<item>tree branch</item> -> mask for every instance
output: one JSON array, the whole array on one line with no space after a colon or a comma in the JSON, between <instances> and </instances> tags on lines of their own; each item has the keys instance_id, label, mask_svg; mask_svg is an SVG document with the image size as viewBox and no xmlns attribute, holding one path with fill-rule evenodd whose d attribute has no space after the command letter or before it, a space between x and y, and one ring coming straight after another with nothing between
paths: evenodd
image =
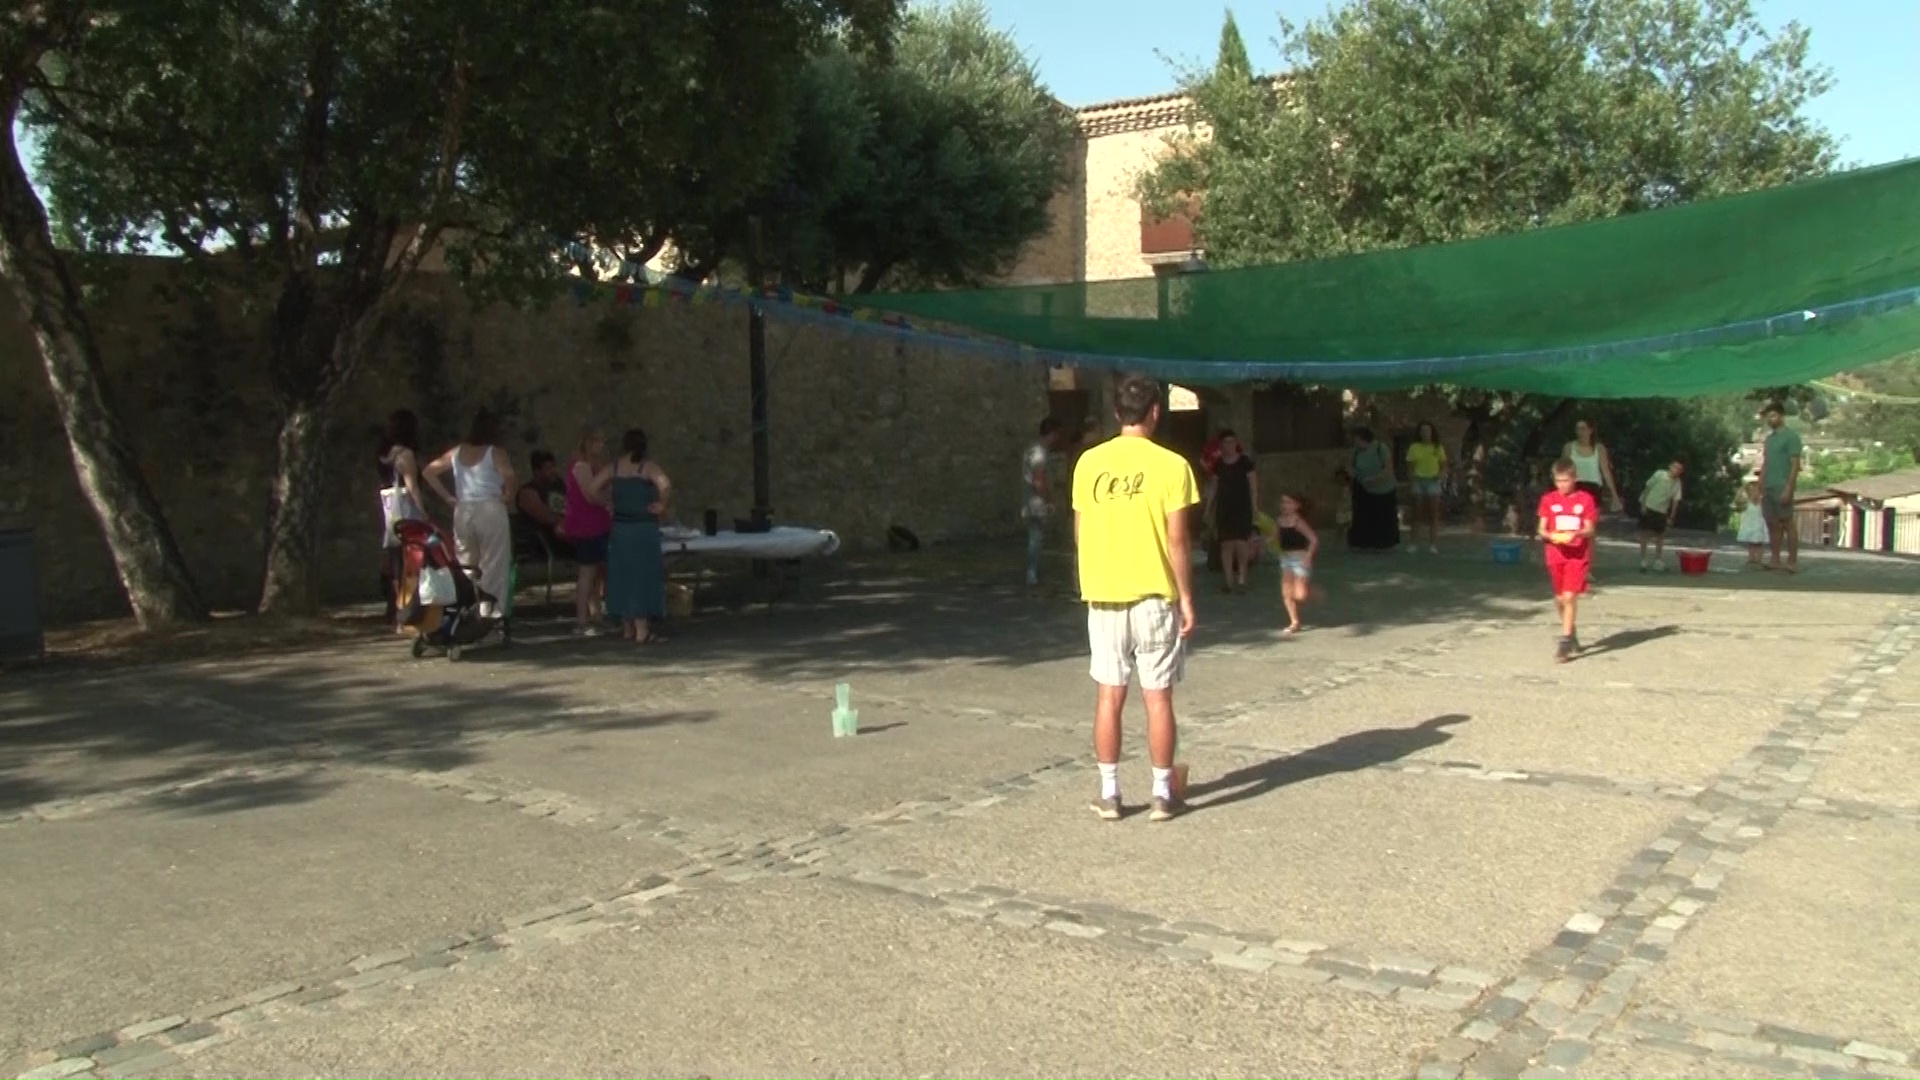
<instances>
[{"instance_id":1,"label":"tree branch","mask_svg":"<svg viewBox=\"0 0 1920 1080\"><path fill-rule=\"evenodd\" d=\"M471 68L465 25L456 32L447 106L443 116L438 164L428 207L412 238L386 270L384 285L390 285L416 271L428 252L438 243L446 228L446 212L453 199L471 91Z\"/></svg>"},{"instance_id":2,"label":"tree branch","mask_svg":"<svg viewBox=\"0 0 1920 1080\"><path fill-rule=\"evenodd\" d=\"M330 122L338 57L336 39L340 3L334 0L320 4L314 30L314 46L307 69L299 139L300 157L287 255L291 272L297 275L311 272L321 229L321 219L326 196L326 175L329 162Z\"/></svg>"},{"instance_id":3,"label":"tree branch","mask_svg":"<svg viewBox=\"0 0 1920 1080\"><path fill-rule=\"evenodd\" d=\"M644 237L638 249L626 253L623 257L626 262L644 265L656 257L665 246L669 238L668 232L663 229L658 229Z\"/></svg>"},{"instance_id":4,"label":"tree branch","mask_svg":"<svg viewBox=\"0 0 1920 1080\"><path fill-rule=\"evenodd\" d=\"M717 259L703 262L684 262L673 271L673 276L684 281L697 285L704 283L714 273L718 266Z\"/></svg>"},{"instance_id":5,"label":"tree branch","mask_svg":"<svg viewBox=\"0 0 1920 1080\"><path fill-rule=\"evenodd\" d=\"M327 373L301 360L310 346L307 336L318 293L318 264L326 199L334 84L338 65L337 39L341 0L320 0L311 32L312 42L304 79L305 99L297 138L298 166L285 240L281 250L283 276L272 322L273 377L283 402L309 402L322 391Z\"/></svg>"},{"instance_id":6,"label":"tree branch","mask_svg":"<svg viewBox=\"0 0 1920 1080\"><path fill-rule=\"evenodd\" d=\"M855 295L863 295L875 292L886 277L895 267L895 261L891 259L883 259L867 265L863 270L854 290Z\"/></svg>"}]
</instances>

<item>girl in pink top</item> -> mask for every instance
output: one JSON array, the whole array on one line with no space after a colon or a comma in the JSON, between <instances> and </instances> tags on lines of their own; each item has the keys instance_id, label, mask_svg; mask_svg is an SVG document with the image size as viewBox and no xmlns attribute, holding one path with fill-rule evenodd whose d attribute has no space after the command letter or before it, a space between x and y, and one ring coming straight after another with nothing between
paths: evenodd
<instances>
[{"instance_id":1,"label":"girl in pink top","mask_svg":"<svg viewBox=\"0 0 1920 1080\"><path fill-rule=\"evenodd\" d=\"M597 623L604 590L609 536L612 525L612 514L607 502L611 468L605 461L605 438L597 432L589 431L582 438L565 476L566 504L561 530L574 552L578 568L575 635L592 637L598 634Z\"/></svg>"}]
</instances>

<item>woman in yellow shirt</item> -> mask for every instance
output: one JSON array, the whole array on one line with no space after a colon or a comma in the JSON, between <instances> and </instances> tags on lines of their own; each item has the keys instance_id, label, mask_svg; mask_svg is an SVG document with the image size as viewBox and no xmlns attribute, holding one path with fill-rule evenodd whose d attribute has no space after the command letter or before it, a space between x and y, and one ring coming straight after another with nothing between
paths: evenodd
<instances>
[{"instance_id":1,"label":"woman in yellow shirt","mask_svg":"<svg viewBox=\"0 0 1920 1080\"><path fill-rule=\"evenodd\" d=\"M1439 438L1435 425L1424 421L1418 427L1415 441L1408 448L1405 456L1414 499L1413 530L1413 546L1417 546L1420 527L1424 521L1428 528L1430 553L1438 554L1437 540L1442 518L1443 479L1448 465L1447 453Z\"/></svg>"}]
</instances>

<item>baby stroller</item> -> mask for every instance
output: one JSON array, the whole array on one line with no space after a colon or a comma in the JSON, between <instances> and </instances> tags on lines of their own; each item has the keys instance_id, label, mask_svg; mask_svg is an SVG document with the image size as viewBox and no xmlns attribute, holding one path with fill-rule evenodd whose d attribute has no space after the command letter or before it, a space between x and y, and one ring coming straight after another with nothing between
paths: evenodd
<instances>
[{"instance_id":1,"label":"baby stroller","mask_svg":"<svg viewBox=\"0 0 1920 1080\"><path fill-rule=\"evenodd\" d=\"M423 657L430 648L440 649L449 660L459 660L464 647L480 642L498 625L502 631L502 645L508 643L507 620L479 616L480 593L474 581L475 569L459 564L451 538L430 522L403 519L393 525L402 553L402 569L395 583L397 607L406 614L401 626L413 635L412 653L415 658ZM443 595L451 584L451 597Z\"/></svg>"}]
</instances>

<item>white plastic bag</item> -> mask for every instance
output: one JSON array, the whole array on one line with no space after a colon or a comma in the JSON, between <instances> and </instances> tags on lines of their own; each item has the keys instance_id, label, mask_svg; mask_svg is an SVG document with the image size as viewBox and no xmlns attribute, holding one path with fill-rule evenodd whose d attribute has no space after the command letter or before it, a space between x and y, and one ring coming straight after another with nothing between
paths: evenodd
<instances>
[{"instance_id":1,"label":"white plastic bag","mask_svg":"<svg viewBox=\"0 0 1920 1080\"><path fill-rule=\"evenodd\" d=\"M380 491L383 522L382 546L389 549L398 546L399 542L394 532L394 524L404 520L421 520L425 517L405 487L395 486Z\"/></svg>"},{"instance_id":2,"label":"white plastic bag","mask_svg":"<svg viewBox=\"0 0 1920 1080\"><path fill-rule=\"evenodd\" d=\"M454 604L457 600L456 586L451 571L445 568L428 567L421 570L417 593L418 603L423 606L441 606Z\"/></svg>"}]
</instances>

